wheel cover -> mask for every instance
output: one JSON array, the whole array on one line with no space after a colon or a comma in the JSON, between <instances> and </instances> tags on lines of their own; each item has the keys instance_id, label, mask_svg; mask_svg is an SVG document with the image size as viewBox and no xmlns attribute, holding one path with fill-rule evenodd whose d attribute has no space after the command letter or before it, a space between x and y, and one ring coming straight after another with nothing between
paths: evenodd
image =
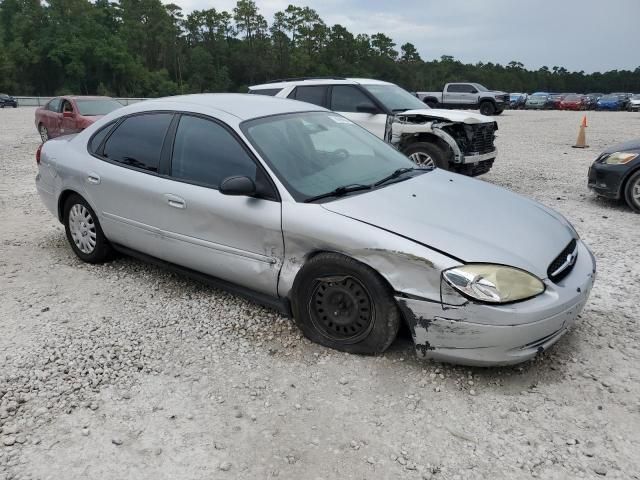
<instances>
[{"instance_id":1,"label":"wheel cover","mask_svg":"<svg viewBox=\"0 0 640 480\"><path fill-rule=\"evenodd\" d=\"M631 187L631 198L634 203L639 206L640 206L640 179L639 177Z\"/></svg>"},{"instance_id":2,"label":"wheel cover","mask_svg":"<svg viewBox=\"0 0 640 480\"><path fill-rule=\"evenodd\" d=\"M45 126L43 124L40 128L40 135L43 142L47 141L48 139L48 132Z\"/></svg>"},{"instance_id":3,"label":"wheel cover","mask_svg":"<svg viewBox=\"0 0 640 480\"><path fill-rule=\"evenodd\" d=\"M374 310L370 294L361 282L352 276L342 276L340 277L328 277L317 279L309 304L309 314L314 326L319 333L334 341L345 343L355 343L366 337L370 332L374 323Z\"/></svg>"},{"instance_id":4,"label":"wheel cover","mask_svg":"<svg viewBox=\"0 0 640 480\"><path fill-rule=\"evenodd\" d=\"M408 157L417 165L422 166L420 167L434 168L437 166L433 158L425 152L421 151L419 152L415 152Z\"/></svg>"},{"instance_id":5,"label":"wheel cover","mask_svg":"<svg viewBox=\"0 0 640 480\"><path fill-rule=\"evenodd\" d=\"M70 210L68 219L69 229L72 239L77 248L83 253L90 254L95 250L97 238L96 231L96 226L91 214L87 208L81 204L74 204Z\"/></svg>"}]
</instances>

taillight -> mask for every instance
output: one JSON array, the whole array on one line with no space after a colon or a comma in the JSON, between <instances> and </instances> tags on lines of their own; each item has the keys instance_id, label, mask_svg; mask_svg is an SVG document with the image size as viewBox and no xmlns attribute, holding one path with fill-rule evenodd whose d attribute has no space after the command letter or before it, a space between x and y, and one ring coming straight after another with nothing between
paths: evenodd
<instances>
[{"instance_id":1,"label":"taillight","mask_svg":"<svg viewBox=\"0 0 640 480\"><path fill-rule=\"evenodd\" d=\"M41 149L42 151L43 144L40 144L37 149L36 154L36 161L38 165L40 165L41 157Z\"/></svg>"}]
</instances>

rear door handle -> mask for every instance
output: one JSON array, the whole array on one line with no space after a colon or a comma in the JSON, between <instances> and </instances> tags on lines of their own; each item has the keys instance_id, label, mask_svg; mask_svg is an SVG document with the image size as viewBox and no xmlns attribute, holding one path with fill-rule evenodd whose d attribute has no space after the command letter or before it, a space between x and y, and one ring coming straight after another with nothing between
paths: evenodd
<instances>
[{"instance_id":1,"label":"rear door handle","mask_svg":"<svg viewBox=\"0 0 640 480\"><path fill-rule=\"evenodd\" d=\"M101 181L100 176L94 173L89 173L86 179L88 183L98 185L96 184L100 184Z\"/></svg>"},{"instance_id":2,"label":"rear door handle","mask_svg":"<svg viewBox=\"0 0 640 480\"><path fill-rule=\"evenodd\" d=\"M186 207L186 202L182 198L175 195L169 194L165 194L165 197L169 206L174 207L172 208L185 209Z\"/></svg>"}]
</instances>

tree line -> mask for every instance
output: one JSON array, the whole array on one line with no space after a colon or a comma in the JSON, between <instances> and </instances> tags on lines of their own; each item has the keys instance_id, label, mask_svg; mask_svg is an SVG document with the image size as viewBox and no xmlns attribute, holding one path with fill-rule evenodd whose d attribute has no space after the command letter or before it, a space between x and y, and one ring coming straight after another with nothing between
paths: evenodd
<instances>
[{"instance_id":1,"label":"tree line","mask_svg":"<svg viewBox=\"0 0 640 480\"><path fill-rule=\"evenodd\" d=\"M127 97L150 97L199 92L246 91L248 85L279 78L310 76L348 76L369 77L395 82L410 90L439 90L448 81L474 81L503 91L640 92L640 68L599 73L572 72L557 66L530 70L517 60L505 65L490 63L465 64L448 55L425 62L410 42L399 46L384 33L354 34L341 25L327 25L312 8L291 5L275 14L270 24L252 0L239 0L231 13L213 8L185 13L175 4L164 4L159 0L94 0L0 0L0 91L20 95L99 94Z\"/></svg>"}]
</instances>

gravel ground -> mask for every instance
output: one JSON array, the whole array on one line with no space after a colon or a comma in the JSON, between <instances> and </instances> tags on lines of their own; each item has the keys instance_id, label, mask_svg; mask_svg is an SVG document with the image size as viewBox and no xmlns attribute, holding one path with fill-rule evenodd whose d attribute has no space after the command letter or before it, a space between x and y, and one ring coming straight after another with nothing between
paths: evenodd
<instances>
[{"instance_id":1,"label":"gravel ground","mask_svg":"<svg viewBox=\"0 0 640 480\"><path fill-rule=\"evenodd\" d=\"M500 157L491 173L482 178L531 197L564 213L573 223L598 258L599 276L590 299L576 327L550 351L533 361L514 368L475 369L418 361L406 335L399 338L384 356L373 358L337 353L307 342L289 319L249 302L125 257L99 267L80 263L67 245L62 228L41 205L34 188L36 136L31 108L0 110L0 479L190 479L343 478L364 479L607 478L640 478L640 399L639 346L640 250L637 245L640 217L618 203L598 199L586 189L586 172L593 157L606 145L640 136L640 113L589 113L588 150L572 149L581 116L580 112L506 112L498 118Z\"/></svg>"}]
</instances>

